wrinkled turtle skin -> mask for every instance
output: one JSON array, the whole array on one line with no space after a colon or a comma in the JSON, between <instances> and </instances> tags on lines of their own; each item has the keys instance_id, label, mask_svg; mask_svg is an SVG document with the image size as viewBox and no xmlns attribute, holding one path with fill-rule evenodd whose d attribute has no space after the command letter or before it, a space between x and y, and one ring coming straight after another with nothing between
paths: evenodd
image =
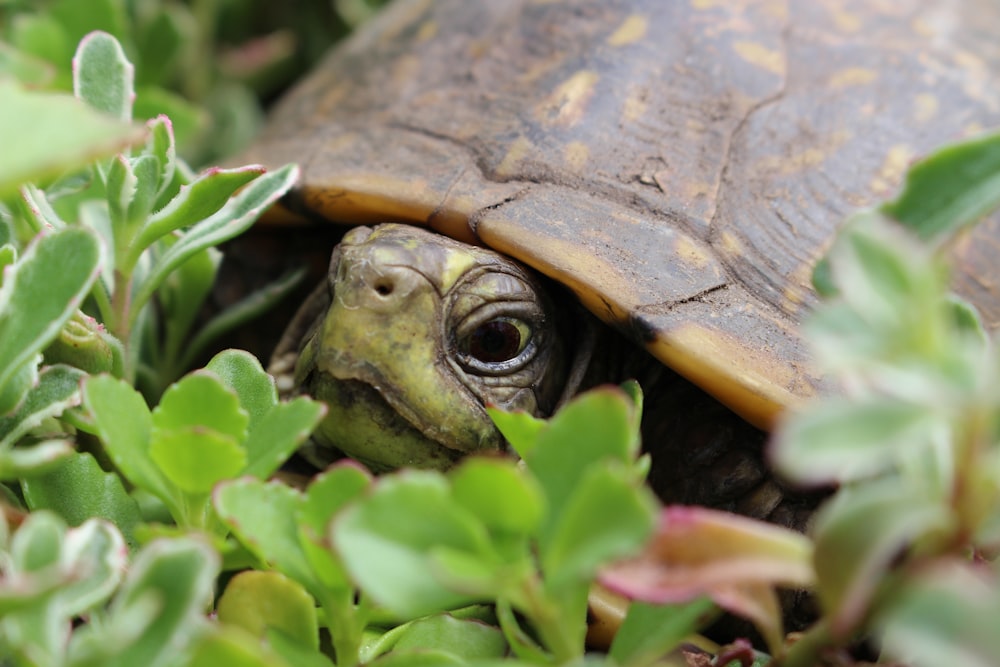
<instances>
[{"instance_id":1,"label":"wrinkled turtle skin","mask_svg":"<svg viewBox=\"0 0 1000 667\"><path fill-rule=\"evenodd\" d=\"M528 326L553 348L540 356L554 374L503 387L503 402L547 413L564 398L569 377L579 387L669 368L643 384L648 396L644 439L654 456L653 484L669 499L712 504L771 518L781 509L781 489L762 472L760 433L676 380L681 375L758 428L769 429L782 409L829 390L813 369L798 327L814 301L810 273L845 215L893 195L910 161L936 147L1000 122L1000 4L990 0L629 1L536 1L400 0L341 46L279 105L250 158L269 165L299 162L304 181L284 204L297 217L352 224L409 223L496 251L540 273L544 317ZM468 385L469 401L444 399L446 381L421 372L468 371L468 348L431 303L463 280L478 250L458 249L452 259L421 259L414 240L398 237L385 268L353 248L371 235L394 236L398 227L351 232L332 263L330 280L304 308L276 356L276 370L296 369L298 380L347 414L372 415L368 430L406 434L398 446L386 446L385 463L447 464L458 454L503 446L497 435L481 423L483 397L504 382ZM990 329L1000 317L1000 230L992 220L976 228L956 248L956 289L980 308ZM379 277L389 271L436 313L427 321L373 309L360 320L350 319L379 299ZM354 450L339 426L325 426L312 453L320 464L335 446L378 465L380 452ZM506 290L535 290L534 278L521 268L508 270ZM501 300L501 279L483 281L476 300ZM592 335L576 303L613 328ZM424 383L425 399L400 399L403 382ZM595 352L582 372L578 347L586 344ZM380 360L405 359L402 368L376 367ZM331 383L331 371L351 380ZM457 320L475 310L466 302Z\"/></svg>"}]
</instances>

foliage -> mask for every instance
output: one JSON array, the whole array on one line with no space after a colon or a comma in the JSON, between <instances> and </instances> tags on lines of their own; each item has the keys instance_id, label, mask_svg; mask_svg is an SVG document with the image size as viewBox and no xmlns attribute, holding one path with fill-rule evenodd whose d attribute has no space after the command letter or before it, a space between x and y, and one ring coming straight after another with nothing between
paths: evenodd
<instances>
[{"instance_id":1,"label":"foliage","mask_svg":"<svg viewBox=\"0 0 1000 667\"><path fill-rule=\"evenodd\" d=\"M121 43L130 60L138 65L134 115L144 121L164 115L171 117L181 155L196 165L207 164L241 151L257 133L262 118L261 101L287 86L318 59L331 43L346 32L348 26L366 18L380 2L365 0L303 0L291 11L262 0L193 0L186 2L155 0L6 0L0 4L0 78L9 73L35 88L71 92L74 78L69 64L81 38L95 31L107 32Z\"/></svg>"},{"instance_id":2,"label":"foliage","mask_svg":"<svg viewBox=\"0 0 1000 667\"><path fill-rule=\"evenodd\" d=\"M0 138L9 149L0 167L0 476L6 484L0 532L0 662L13 665L347 665L687 664L676 650L724 609L755 622L772 656L755 653L744 641L713 649L719 664L813 665L867 637L886 655L913 665L988 665L1000 651L994 625L1000 614L1000 582L994 558L1000 545L1000 380L992 341L975 310L949 293L948 254L963 229L1000 204L1000 134L957 145L915 166L899 199L850 219L815 276L825 300L807 324L819 360L843 391L796 411L779 430L770 452L775 467L795 483L838 486L806 536L705 508L658 507L643 483L646 462L638 455L641 396L636 386L598 388L573 400L549 421L489 410L520 459L470 458L447 473L410 470L377 477L346 461L297 486L274 476L319 420L324 407L304 397L283 402L257 360L242 351L222 351L206 367L177 378L205 337L190 334L220 259L213 246L245 229L296 178L294 166L266 174L257 168L192 170L178 156L173 123L162 115L135 125L145 85L178 77L188 12L215 5L170 6L98 0L85 18L69 0L56 0L41 14L8 2L19 18L4 29L20 50L0 49L0 70L30 81L54 77L44 60L69 60L66 39L76 46L70 96L1 79ZM596 581L635 599L605 655L585 655L588 610ZM811 587L822 609L818 622L792 642L783 634L775 587ZM152 70L137 82L126 50ZM96 20L108 33L79 31Z\"/></svg>"}]
</instances>

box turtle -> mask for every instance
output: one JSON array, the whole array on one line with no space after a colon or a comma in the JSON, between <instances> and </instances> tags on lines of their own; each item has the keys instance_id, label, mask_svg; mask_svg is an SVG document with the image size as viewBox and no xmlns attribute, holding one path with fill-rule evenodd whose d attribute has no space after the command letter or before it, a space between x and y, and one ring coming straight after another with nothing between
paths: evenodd
<instances>
[{"instance_id":1,"label":"box turtle","mask_svg":"<svg viewBox=\"0 0 1000 667\"><path fill-rule=\"evenodd\" d=\"M328 280L305 304L275 354L274 371L293 372L301 389L328 401L332 410L308 454L320 466L341 450L374 466L447 465L461 454L504 447L483 409L485 402L549 413L580 387L637 376L647 393L644 439L653 456L652 484L666 500L706 504L798 524L779 483L769 478L760 459L763 435L783 408L827 389L811 368L798 325L814 301L810 271L846 214L892 195L912 158L1000 121L999 4L991 0L505 0L398 0L336 50L278 105L250 159L272 165L298 161L304 181L283 204L289 215L356 225L334 253ZM995 325L1000 314L997 224L987 221L958 244L956 286Z\"/></svg>"}]
</instances>

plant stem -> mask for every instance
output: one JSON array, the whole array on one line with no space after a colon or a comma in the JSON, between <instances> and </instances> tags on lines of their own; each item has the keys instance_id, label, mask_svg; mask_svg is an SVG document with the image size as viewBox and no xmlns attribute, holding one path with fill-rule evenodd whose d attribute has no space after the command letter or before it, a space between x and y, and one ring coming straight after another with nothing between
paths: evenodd
<instances>
[{"instance_id":1,"label":"plant stem","mask_svg":"<svg viewBox=\"0 0 1000 667\"><path fill-rule=\"evenodd\" d=\"M582 636L579 641L574 641L572 630L581 622L585 624L586 592L584 592L584 602L583 615L578 620L573 613L567 613L566 605L560 605L547 594L538 578L529 578L522 589L526 608L522 610L529 616L544 645L551 652L554 664L567 664L582 656L583 651ZM578 605L567 605L574 608Z\"/></svg>"},{"instance_id":2,"label":"plant stem","mask_svg":"<svg viewBox=\"0 0 1000 667\"><path fill-rule=\"evenodd\" d=\"M367 606L362 599L356 607L353 602L354 593L352 589L348 588L341 591L332 591L330 595L325 595L322 602L327 618L331 638L338 667L353 667L359 663L362 633L367 623Z\"/></svg>"},{"instance_id":3,"label":"plant stem","mask_svg":"<svg viewBox=\"0 0 1000 667\"><path fill-rule=\"evenodd\" d=\"M830 633L827 622L824 618L803 633L799 639L787 649L784 655L777 658L771 663L773 667L813 667L821 663L820 658L824 651L837 645Z\"/></svg>"}]
</instances>

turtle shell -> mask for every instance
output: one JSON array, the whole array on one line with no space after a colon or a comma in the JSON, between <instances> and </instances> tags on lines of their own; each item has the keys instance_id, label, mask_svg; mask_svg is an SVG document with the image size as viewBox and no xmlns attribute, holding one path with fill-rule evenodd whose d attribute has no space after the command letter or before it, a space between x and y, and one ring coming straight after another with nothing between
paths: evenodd
<instances>
[{"instance_id":1,"label":"turtle shell","mask_svg":"<svg viewBox=\"0 0 1000 667\"><path fill-rule=\"evenodd\" d=\"M334 52L279 105L250 158L271 165L299 162L304 182L286 205L302 214L345 223L410 222L501 250L568 286L591 311L648 347L654 355L757 425L767 427L782 407L823 389L799 333L799 323L815 299L810 282L812 268L845 215L893 195L910 161L943 143L1000 123L1000 39L1000 5L993 0L756 0L593 0L541 1L398 0ZM1000 225L987 221L958 246L957 289L982 309L987 326L995 329L1000 313L1000 268L996 262Z\"/></svg>"}]
</instances>

